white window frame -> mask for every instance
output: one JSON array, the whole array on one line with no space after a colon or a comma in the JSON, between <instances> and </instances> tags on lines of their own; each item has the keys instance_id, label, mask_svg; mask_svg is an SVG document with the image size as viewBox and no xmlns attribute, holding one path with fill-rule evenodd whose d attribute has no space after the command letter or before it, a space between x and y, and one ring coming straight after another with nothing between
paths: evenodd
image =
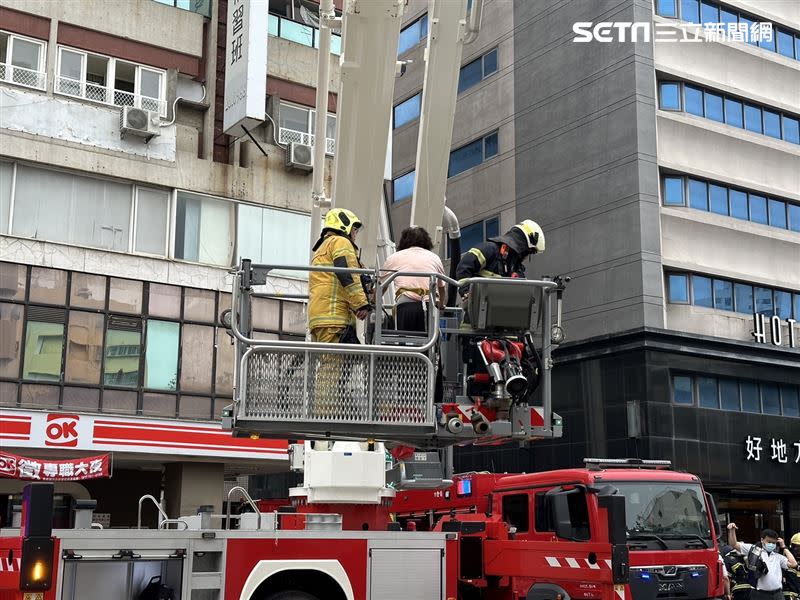
<instances>
[{"instance_id":1,"label":"white window frame","mask_svg":"<svg viewBox=\"0 0 800 600\"><path fill-rule=\"evenodd\" d=\"M316 140L316 134L312 134L312 124L315 118L316 112L315 108L302 105L283 100L281 100L279 110L284 106L306 111L307 113L305 131L299 132L308 136L315 135ZM336 113L327 112L326 117L326 155L333 155L335 148L333 148L333 144L329 144L328 140L332 141L336 138L327 138L327 118L333 118L335 123L335 127L338 126L337 117ZM285 129L281 127L279 122L279 129Z\"/></svg>"},{"instance_id":2,"label":"white window frame","mask_svg":"<svg viewBox=\"0 0 800 600\"><path fill-rule=\"evenodd\" d=\"M166 71L164 70L123 59L118 59L114 57L94 52L88 52L68 46L59 45L57 55L56 78L61 78L61 66L62 52L67 51L82 55L81 79L80 83L81 95L77 96L59 91L58 82L54 87L54 93L95 103L111 106L121 106L114 102L116 91L123 92L123 90L116 90L114 84L116 73L116 64L118 60L134 66L134 106L141 107L142 98L152 98L141 94L141 73L145 70L157 74L160 78L158 103L159 101L159 116L166 119L167 113L166 88ZM106 96L109 101L105 102L86 97L88 58L90 54L107 60L106 83Z\"/></svg>"},{"instance_id":3,"label":"white window frame","mask_svg":"<svg viewBox=\"0 0 800 600\"><path fill-rule=\"evenodd\" d=\"M170 257L170 248L169 246L173 215L173 199L175 195L175 190L166 190L154 186L134 184L133 189L132 214L131 219L129 251L132 254L155 257L164 259ZM139 192L141 189L167 193L167 202L165 210L167 222L166 224L164 254L155 254L136 250L136 234L139 224Z\"/></svg>"},{"instance_id":4,"label":"white window frame","mask_svg":"<svg viewBox=\"0 0 800 600\"><path fill-rule=\"evenodd\" d=\"M6 53L6 63L1 63L5 68L5 75L0 81L28 88L42 90L46 90L46 74L47 42L45 41L18 34L5 30L0 30L0 33L6 34L8 38ZM40 50L39 52L37 68L35 72L41 74L43 79L41 87L35 86L13 81L13 70L16 68L22 69L23 67L14 67L12 62L13 56L13 46L16 39L23 40L38 45Z\"/></svg>"}]
</instances>

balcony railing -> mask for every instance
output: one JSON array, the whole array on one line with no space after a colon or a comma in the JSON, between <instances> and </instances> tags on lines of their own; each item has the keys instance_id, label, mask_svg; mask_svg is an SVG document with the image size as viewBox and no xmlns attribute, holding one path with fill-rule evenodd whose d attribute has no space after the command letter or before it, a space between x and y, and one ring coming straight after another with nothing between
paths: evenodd
<instances>
[{"instance_id":1,"label":"balcony railing","mask_svg":"<svg viewBox=\"0 0 800 600\"><path fill-rule=\"evenodd\" d=\"M268 16L268 34L274 36L289 40L310 47L319 48L319 29L272 13L271 12ZM337 55L341 55L341 36L336 34L332 34L331 39L331 53Z\"/></svg>"},{"instance_id":2,"label":"balcony railing","mask_svg":"<svg viewBox=\"0 0 800 600\"><path fill-rule=\"evenodd\" d=\"M4 63L0 63L0 81L4 81L31 88L42 90L46 89L46 73L26 68Z\"/></svg>"},{"instance_id":3,"label":"balcony railing","mask_svg":"<svg viewBox=\"0 0 800 600\"><path fill-rule=\"evenodd\" d=\"M279 130L279 142L282 144L297 143L309 146L314 146L315 135L309 133L281 127ZM326 138L326 154L333 155L335 150L335 140L331 138Z\"/></svg>"},{"instance_id":4,"label":"balcony railing","mask_svg":"<svg viewBox=\"0 0 800 600\"><path fill-rule=\"evenodd\" d=\"M60 94L116 106L132 106L158 113L162 117L166 117L167 104L165 100L140 95L120 90L112 89L102 85L61 76L56 76L55 92Z\"/></svg>"}]
</instances>

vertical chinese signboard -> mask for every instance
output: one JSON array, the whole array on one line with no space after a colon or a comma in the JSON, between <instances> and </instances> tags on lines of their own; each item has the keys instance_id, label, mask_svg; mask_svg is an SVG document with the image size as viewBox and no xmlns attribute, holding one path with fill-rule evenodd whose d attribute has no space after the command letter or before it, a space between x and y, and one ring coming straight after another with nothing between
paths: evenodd
<instances>
[{"instance_id":1,"label":"vertical chinese signboard","mask_svg":"<svg viewBox=\"0 0 800 600\"><path fill-rule=\"evenodd\" d=\"M227 23L223 129L226 134L238 137L244 135L243 127L249 130L262 123L265 119L267 62L268 18L268 0L228 0Z\"/></svg>"}]
</instances>

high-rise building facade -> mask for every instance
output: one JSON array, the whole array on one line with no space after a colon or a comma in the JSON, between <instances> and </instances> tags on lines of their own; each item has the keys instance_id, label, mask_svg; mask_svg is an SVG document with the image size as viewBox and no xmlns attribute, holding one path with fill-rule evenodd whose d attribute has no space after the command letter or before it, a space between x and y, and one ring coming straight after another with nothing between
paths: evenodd
<instances>
[{"instance_id":1,"label":"high-rise building facade","mask_svg":"<svg viewBox=\"0 0 800 600\"><path fill-rule=\"evenodd\" d=\"M480 37L464 49L446 200L460 218L467 247L530 217L540 223L546 234L547 252L531 261L527 276L566 274L572 277L565 295L564 320L568 341L558 350L554 376L554 408L565 418L564 438L523 448L460 449L455 456L457 468L520 471L580 465L584 456L662 458L700 476L715 496L720 513L743 524L749 537L764 525L786 532L800 528L800 91L800 5L789 0L628 0L486 1ZM400 59L415 59L396 86L392 220L396 232L408 223L416 134L416 98L422 87L422 31L427 29L426 2L413 2L401 35ZM601 22L600 39L578 43L574 24L591 31Z\"/></svg>"}]
</instances>

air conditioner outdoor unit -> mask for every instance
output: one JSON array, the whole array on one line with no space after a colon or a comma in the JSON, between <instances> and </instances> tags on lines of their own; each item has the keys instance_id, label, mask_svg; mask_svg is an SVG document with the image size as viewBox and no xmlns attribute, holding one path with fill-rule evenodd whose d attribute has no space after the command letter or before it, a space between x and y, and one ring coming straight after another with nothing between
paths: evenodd
<instances>
[{"instance_id":1,"label":"air conditioner outdoor unit","mask_svg":"<svg viewBox=\"0 0 800 600\"><path fill-rule=\"evenodd\" d=\"M313 170L313 152L311 146L298 143L290 143L286 151L286 167L293 168L309 172Z\"/></svg>"},{"instance_id":2,"label":"air conditioner outdoor unit","mask_svg":"<svg viewBox=\"0 0 800 600\"><path fill-rule=\"evenodd\" d=\"M152 137L160 135L160 129L157 118L152 112L145 109L129 106L123 106L120 115L120 132L122 137L129 134L139 137L144 138L145 142L149 141Z\"/></svg>"}]
</instances>

